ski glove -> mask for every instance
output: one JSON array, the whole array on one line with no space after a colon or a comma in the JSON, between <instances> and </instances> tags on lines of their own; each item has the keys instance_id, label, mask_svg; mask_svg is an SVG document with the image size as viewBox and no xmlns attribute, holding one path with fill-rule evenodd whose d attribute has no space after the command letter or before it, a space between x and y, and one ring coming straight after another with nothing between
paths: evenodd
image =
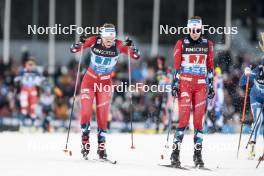
<instances>
[{"instance_id":1,"label":"ski glove","mask_svg":"<svg viewBox=\"0 0 264 176\"><path fill-rule=\"evenodd\" d=\"M137 60L138 59L140 58L140 53L136 46L134 46L134 44L132 40L127 37L126 38L125 42L124 40L124 45L132 48L133 58Z\"/></svg>"},{"instance_id":2,"label":"ski glove","mask_svg":"<svg viewBox=\"0 0 264 176\"><path fill-rule=\"evenodd\" d=\"M208 98L210 99L214 99L212 98L216 95L215 94L213 86L213 70L209 70L211 71L208 71Z\"/></svg>"},{"instance_id":3,"label":"ski glove","mask_svg":"<svg viewBox=\"0 0 264 176\"><path fill-rule=\"evenodd\" d=\"M172 93L171 91L172 96L177 97L178 97L179 91L179 82L180 74L180 70L176 70L175 72L174 70L172 85Z\"/></svg>"},{"instance_id":4,"label":"ski glove","mask_svg":"<svg viewBox=\"0 0 264 176\"><path fill-rule=\"evenodd\" d=\"M132 48L133 58L137 60L138 59L140 58L140 53L138 49L134 46Z\"/></svg>"},{"instance_id":5,"label":"ski glove","mask_svg":"<svg viewBox=\"0 0 264 176\"><path fill-rule=\"evenodd\" d=\"M212 85L209 85L208 93L208 97L209 99L213 99L215 95L215 93Z\"/></svg>"},{"instance_id":6,"label":"ski glove","mask_svg":"<svg viewBox=\"0 0 264 176\"><path fill-rule=\"evenodd\" d=\"M248 76L251 74L251 68L250 67L246 67L244 71L244 73L247 77Z\"/></svg>"},{"instance_id":7,"label":"ski glove","mask_svg":"<svg viewBox=\"0 0 264 176\"><path fill-rule=\"evenodd\" d=\"M85 34L82 34L79 39L79 43L83 44L84 42L85 44L85 40L89 37Z\"/></svg>"},{"instance_id":8,"label":"ski glove","mask_svg":"<svg viewBox=\"0 0 264 176\"><path fill-rule=\"evenodd\" d=\"M71 46L70 51L73 53L77 53L75 52L79 51L80 47L81 49L81 44L77 43L79 44L73 43Z\"/></svg>"},{"instance_id":9,"label":"ski glove","mask_svg":"<svg viewBox=\"0 0 264 176\"><path fill-rule=\"evenodd\" d=\"M79 37L79 42L77 43L72 44L72 45L70 49L72 53L76 53L81 47L81 45L85 43L85 42L88 37L85 33L83 34Z\"/></svg>"},{"instance_id":10,"label":"ski glove","mask_svg":"<svg viewBox=\"0 0 264 176\"><path fill-rule=\"evenodd\" d=\"M133 46L133 41L127 37L125 41L124 42L126 46Z\"/></svg>"}]
</instances>

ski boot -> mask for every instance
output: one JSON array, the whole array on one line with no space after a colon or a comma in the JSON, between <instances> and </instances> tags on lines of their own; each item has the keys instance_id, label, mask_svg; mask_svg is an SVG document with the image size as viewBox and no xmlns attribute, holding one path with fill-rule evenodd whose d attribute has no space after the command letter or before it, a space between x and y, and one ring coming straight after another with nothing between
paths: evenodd
<instances>
[{"instance_id":1,"label":"ski boot","mask_svg":"<svg viewBox=\"0 0 264 176\"><path fill-rule=\"evenodd\" d=\"M181 167L181 163L179 159L180 157L180 150L179 143L175 144L173 144L173 150L170 158L171 162L171 164L173 167L177 167L177 168Z\"/></svg>"},{"instance_id":2,"label":"ski boot","mask_svg":"<svg viewBox=\"0 0 264 176\"><path fill-rule=\"evenodd\" d=\"M99 159L106 159L107 157L105 146L105 142L100 142L98 143L98 147L97 154L99 155Z\"/></svg>"},{"instance_id":3,"label":"ski boot","mask_svg":"<svg viewBox=\"0 0 264 176\"><path fill-rule=\"evenodd\" d=\"M81 152L83 156L83 157L86 161L88 159L88 155L90 150L89 135L89 131L87 130L83 132L82 135L82 147Z\"/></svg>"},{"instance_id":4,"label":"ski boot","mask_svg":"<svg viewBox=\"0 0 264 176\"><path fill-rule=\"evenodd\" d=\"M197 167L202 168L204 167L204 163L202 157L202 144L197 143L198 144L195 144L194 151L193 160L196 168Z\"/></svg>"},{"instance_id":5,"label":"ski boot","mask_svg":"<svg viewBox=\"0 0 264 176\"><path fill-rule=\"evenodd\" d=\"M248 146L249 150L248 152L249 152L248 154L248 158L249 160L253 160L254 159L256 155L255 150L255 142L251 141Z\"/></svg>"}]
</instances>

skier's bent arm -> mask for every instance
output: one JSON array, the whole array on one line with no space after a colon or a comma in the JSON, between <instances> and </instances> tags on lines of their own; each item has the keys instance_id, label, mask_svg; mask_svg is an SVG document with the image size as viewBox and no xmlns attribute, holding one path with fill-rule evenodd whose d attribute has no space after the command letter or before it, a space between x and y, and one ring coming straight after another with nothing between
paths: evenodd
<instances>
[{"instance_id":1,"label":"skier's bent arm","mask_svg":"<svg viewBox=\"0 0 264 176\"><path fill-rule=\"evenodd\" d=\"M210 71L214 69L214 61L213 63L214 59L214 55L213 46L213 42L209 40L208 41L208 51L207 64L206 62L207 66L207 70Z\"/></svg>"},{"instance_id":2,"label":"skier's bent arm","mask_svg":"<svg viewBox=\"0 0 264 176\"><path fill-rule=\"evenodd\" d=\"M140 57L140 53L136 47L134 46L129 47L129 46L122 44L124 43L120 40L116 40L116 45L120 52L124 54L128 55L128 52L129 52L131 57L134 59L139 59ZM130 48L129 51L128 50L128 48Z\"/></svg>"},{"instance_id":3,"label":"skier's bent arm","mask_svg":"<svg viewBox=\"0 0 264 176\"><path fill-rule=\"evenodd\" d=\"M173 73L172 90L172 96L177 97L179 92L179 85L180 73L182 58L182 40L178 40L176 43L174 50L174 69Z\"/></svg>"},{"instance_id":4,"label":"skier's bent arm","mask_svg":"<svg viewBox=\"0 0 264 176\"><path fill-rule=\"evenodd\" d=\"M214 58L213 43L212 41L208 40L208 53L206 65L208 74L207 75L209 85L212 84L213 86L213 82L214 68L214 61L213 63Z\"/></svg>"},{"instance_id":5,"label":"skier's bent arm","mask_svg":"<svg viewBox=\"0 0 264 176\"><path fill-rule=\"evenodd\" d=\"M174 51L174 69L179 71L181 69L182 55L182 40L178 40L175 46Z\"/></svg>"},{"instance_id":6,"label":"skier's bent arm","mask_svg":"<svg viewBox=\"0 0 264 176\"><path fill-rule=\"evenodd\" d=\"M213 43L212 41L208 40L208 52L206 65L207 69L208 86L208 98L211 99L213 98L215 94L214 92L214 88L213 84L214 80L213 81L214 77L214 61L213 63L214 59Z\"/></svg>"}]
</instances>

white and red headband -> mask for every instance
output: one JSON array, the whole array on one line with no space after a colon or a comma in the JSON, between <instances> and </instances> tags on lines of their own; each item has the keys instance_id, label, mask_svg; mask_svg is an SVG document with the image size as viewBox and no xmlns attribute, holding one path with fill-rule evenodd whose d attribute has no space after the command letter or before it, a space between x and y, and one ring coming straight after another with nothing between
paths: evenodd
<instances>
[{"instance_id":1,"label":"white and red headband","mask_svg":"<svg viewBox=\"0 0 264 176\"><path fill-rule=\"evenodd\" d=\"M188 20L188 22L187 27L190 28L196 28L201 29L202 27L202 20L200 19L192 19Z\"/></svg>"},{"instance_id":2,"label":"white and red headband","mask_svg":"<svg viewBox=\"0 0 264 176\"><path fill-rule=\"evenodd\" d=\"M110 37L115 38L116 36L116 32L115 28L102 27L101 30L100 34L102 38L103 36L103 38L106 37Z\"/></svg>"}]
</instances>

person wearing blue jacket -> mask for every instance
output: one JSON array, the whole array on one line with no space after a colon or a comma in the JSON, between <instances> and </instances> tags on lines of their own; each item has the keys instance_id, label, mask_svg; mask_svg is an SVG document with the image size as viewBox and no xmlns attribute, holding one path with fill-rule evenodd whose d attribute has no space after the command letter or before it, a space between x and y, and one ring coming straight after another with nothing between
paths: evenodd
<instances>
[{"instance_id":1,"label":"person wearing blue jacket","mask_svg":"<svg viewBox=\"0 0 264 176\"><path fill-rule=\"evenodd\" d=\"M264 124L264 73L264 59L262 59L261 63L252 70L251 69L251 68L246 66L245 71L240 80L240 86L242 86L246 85L247 79L248 76L249 80L249 81L253 83L253 85L250 91L250 99L251 111L253 116L254 122L252 127L253 133L249 145L249 159L254 159L255 155L255 148L257 137L262 125Z\"/></svg>"}]
</instances>

